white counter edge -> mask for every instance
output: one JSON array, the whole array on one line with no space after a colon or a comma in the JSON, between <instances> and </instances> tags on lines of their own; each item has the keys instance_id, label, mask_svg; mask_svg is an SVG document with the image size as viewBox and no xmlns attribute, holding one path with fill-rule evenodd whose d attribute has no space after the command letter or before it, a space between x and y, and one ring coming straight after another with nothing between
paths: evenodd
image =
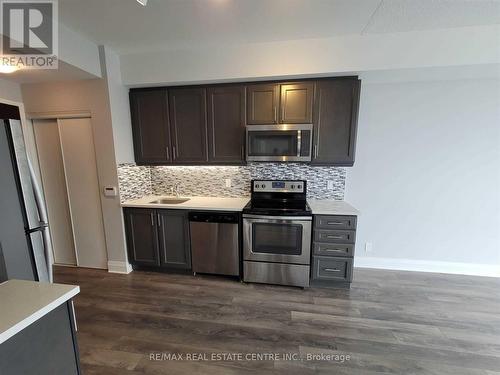
<instances>
[{"instance_id":1,"label":"white counter edge","mask_svg":"<svg viewBox=\"0 0 500 375\"><path fill-rule=\"evenodd\" d=\"M188 206L177 204L178 205L158 204L154 204L150 203L140 204L128 203L124 202L126 203L121 203L121 207L138 208L144 208L171 209L185 210L202 211L223 211L238 212L242 212L243 207L239 208L231 207L230 208L224 207L216 207L194 206Z\"/></svg>"},{"instance_id":2,"label":"white counter edge","mask_svg":"<svg viewBox=\"0 0 500 375\"><path fill-rule=\"evenodd\" d=\"M25 318L19 322L15 324L10 328L0 334L0 344L1 344L44 316L72 298L80 292L80 286L75 286L75 287L60 297L56 299L42 308L36 311L29 316Z\"/></svg>"}]
</instances>

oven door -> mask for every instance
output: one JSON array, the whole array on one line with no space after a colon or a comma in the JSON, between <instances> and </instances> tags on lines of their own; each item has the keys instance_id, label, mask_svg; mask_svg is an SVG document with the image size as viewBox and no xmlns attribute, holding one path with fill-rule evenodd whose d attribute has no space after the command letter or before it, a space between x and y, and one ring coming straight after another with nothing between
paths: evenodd
<instances>
[{"instance_id":1,"label":"oven door","mask_svg":"<svg viewBox=\"0 0 500 375\"><path fill-rule=\"evenodd\" d=\"M312 128L312 124L282 124L280 125L255 125L247 126L246 131L247 146L246 149L246 161L311 161Z\"/></svg>"},{"instance_id":2,"label":"oven door","mask_svg":"<svg viewBox=\"0 0 500 375\"><path fill-rule=\"evenodd\" d=\"M292 217L270 216L244 215L243 220L243 244L244 260L253 261L275 262L310 265L311 236L312 217Z\"/></svg>"}]
</instances>

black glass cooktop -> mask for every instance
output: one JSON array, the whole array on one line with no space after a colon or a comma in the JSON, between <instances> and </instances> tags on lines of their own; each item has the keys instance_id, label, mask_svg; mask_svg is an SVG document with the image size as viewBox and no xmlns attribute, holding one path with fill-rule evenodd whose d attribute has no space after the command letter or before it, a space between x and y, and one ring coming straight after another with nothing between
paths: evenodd
<instances>
[{"instance_id":1,"label":"black glass cooktop","mask_svg":"<svg viewBox=\"0 0 500 375\"><path fill-rule=\"evenodd\" d=\"M261 201L251 200L243 209L243 213L247 214L273 216L312 216L311 210L306 201L287 201L271 200Z\"/></svg>"}]
</instances>

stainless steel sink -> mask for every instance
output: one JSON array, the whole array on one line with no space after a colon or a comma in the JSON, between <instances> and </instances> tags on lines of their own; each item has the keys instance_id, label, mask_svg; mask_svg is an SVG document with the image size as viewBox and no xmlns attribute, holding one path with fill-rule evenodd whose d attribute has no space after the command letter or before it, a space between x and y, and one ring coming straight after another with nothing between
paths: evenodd
<instances>
[{"instance_id":1,"label":"stainless steel sink","mask_svg":"<svg viewBox=\"0 0 500 375\"><path fill-rule=\"evenodd\" d=\"M186 202L190 200L189 198L162 198L150 202L148 203L157 204L178 204Z\"/></svg>"}]
</instances>

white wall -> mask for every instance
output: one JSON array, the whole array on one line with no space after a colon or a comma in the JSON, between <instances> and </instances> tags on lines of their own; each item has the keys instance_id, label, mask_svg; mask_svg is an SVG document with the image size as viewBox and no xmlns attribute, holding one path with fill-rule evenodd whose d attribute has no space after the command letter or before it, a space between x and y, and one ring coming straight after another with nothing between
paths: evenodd
<instances>
[{"instance_id":1,"label":"white wall","mask_svg":"<svg viewBox=\"0 0 500 375\"><path fill-rule=\"evenodd\" d=\"M2 79L0 79L0 99L17 102L22 102L22 98L20 85L17 83L8 80Z\"/></svg>"},{"instance_id":2,"label":"white wall","mask_svg":"<svg viewBox=\"0 0 500 375\"><path fill-rule=\"evenodd\" d=\"M293 75L298 76L345 75L355 72L384 70L493 64L500 64L500 26L469 27L426 31L416 31L400 33L352 35L319 39L307 39L276 42L229 45L209 45L180 49L162 50L124 55L120 56L123 82L130 86L230 81L245 79L278 78Z\"/></svg>"},{"instance_id":3,"label":"white wall","mask_svg":"<svg viewBox=\"0 0 500 375\"><path fill-rule=\"evenodd\" d=\"M113 51L107 47L101 46L101 55L103 58L102 65L104 68L104 78L106 79L111 113L115 154L117 163L135 163L134 156L130 112L130 108L128 92L128 88L123 85L121 75L121 70L119 56Z\"/></svg>"},{"instance_id":4,"label":"white wall","mask_svg":"<svg viewBox=\"0 0 500 375\"><path fill-rule=\"evenodd\" d=\"M490 275L500 276L500 81L492 79L472 80L362 84L356 162L347 172L346 199L361 211L357 235L357 266ZM373 242L373 252L365 253L365 242Z\"/></svg>"},{"instance_id":5,"label":"white wall","mask_svg":"<svg viewBox=\"0 0 500 375\"><path fill-rule=\"evenodd\" d=\"M56 113L87 112L91 113L98 174L101 195L101 199L108 256L108 267L109 271L130 272L130 266L128 266L123 223L123 216L119 197L103 197L103 186L118 186L118 178L116 164L110 106L106 79L95 79L80 81L47 83L25 84L21 86L24 103L27 113L52 114Z\"/></svg>"}]
</instances>

